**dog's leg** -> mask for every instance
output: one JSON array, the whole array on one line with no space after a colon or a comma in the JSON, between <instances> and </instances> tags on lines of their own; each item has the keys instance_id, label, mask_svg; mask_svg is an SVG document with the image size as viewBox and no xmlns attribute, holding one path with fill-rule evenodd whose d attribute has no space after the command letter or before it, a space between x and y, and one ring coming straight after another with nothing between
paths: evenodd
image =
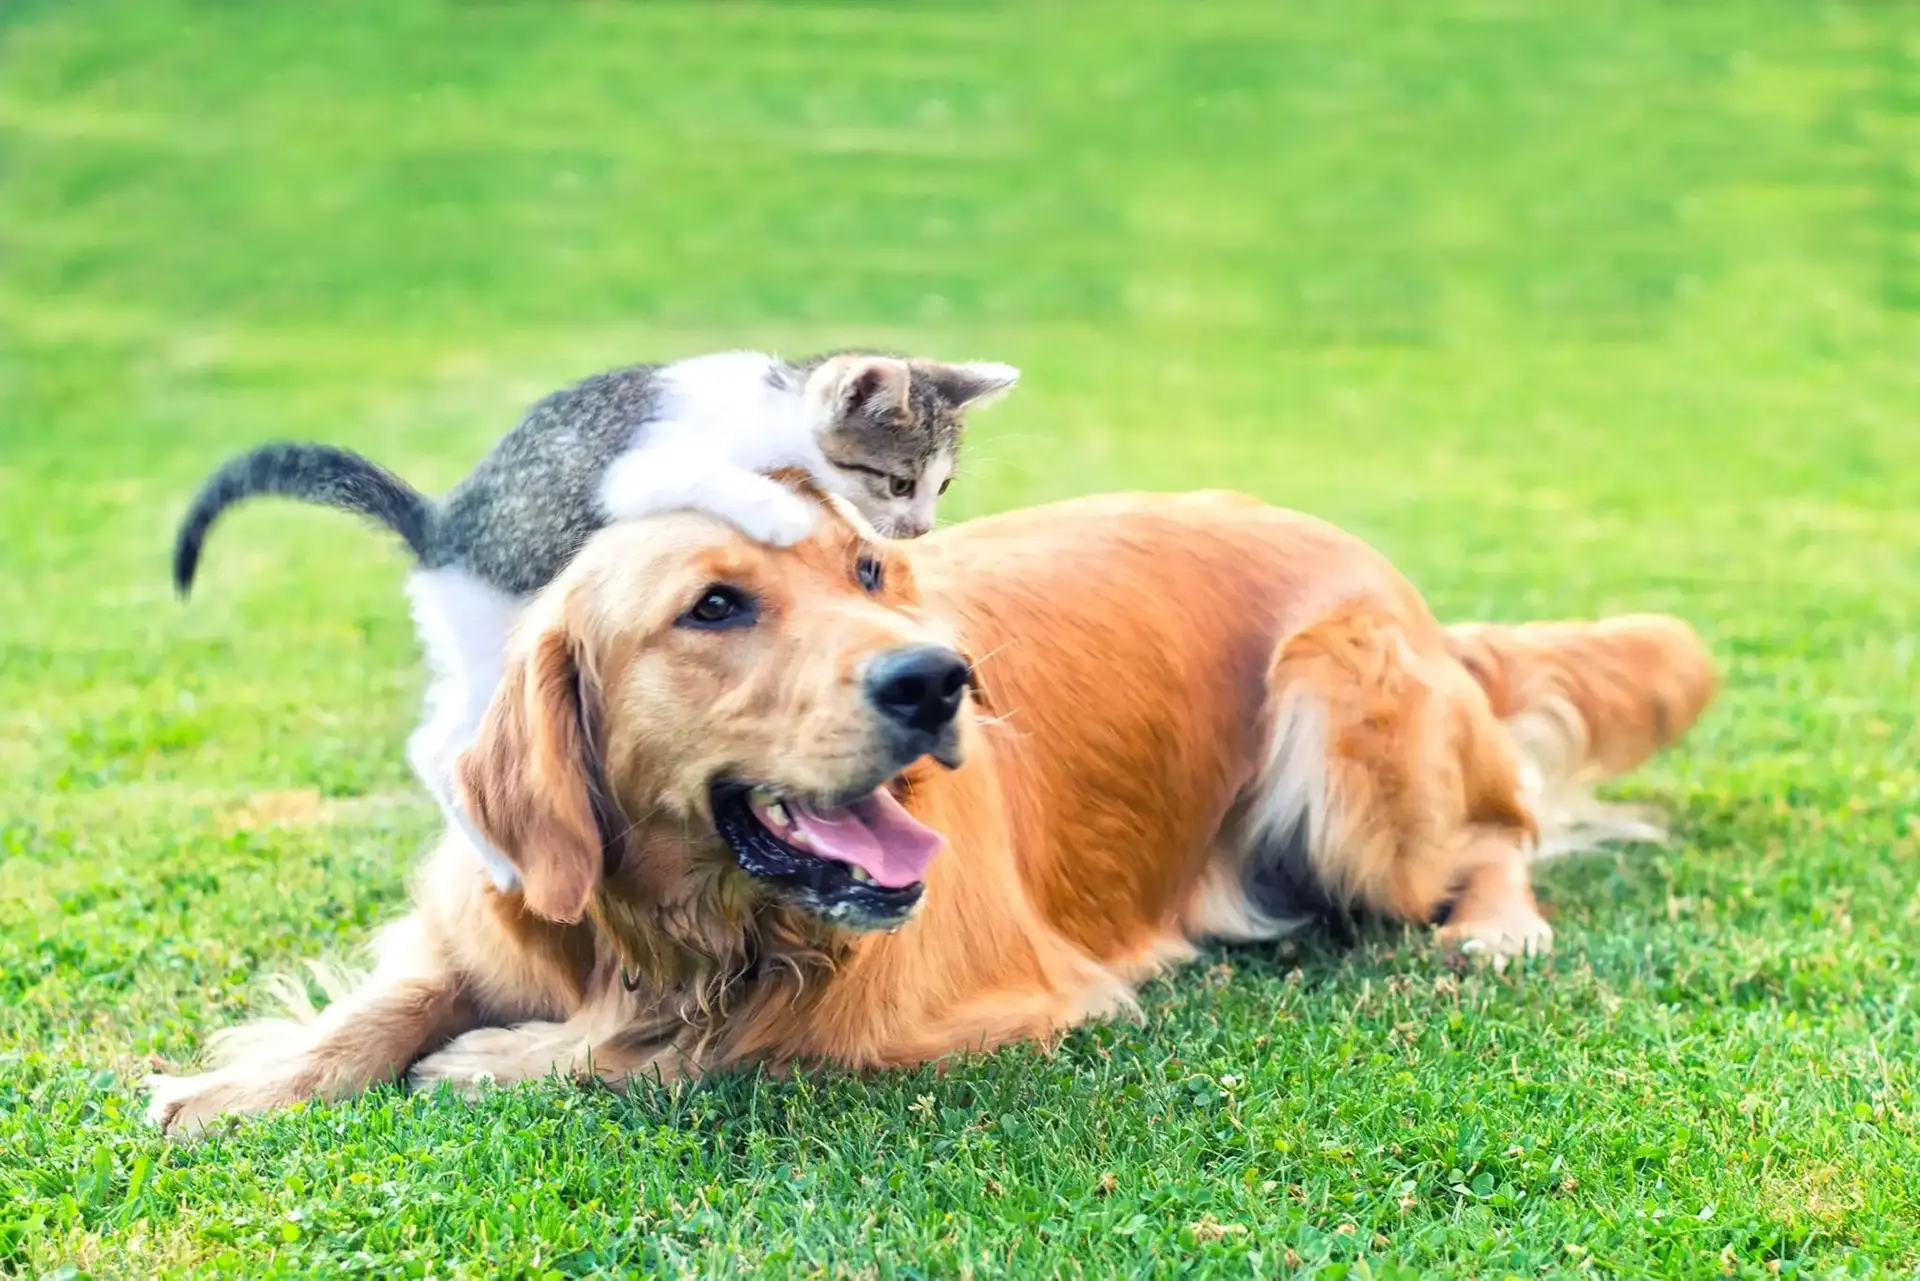
<instances>
[{"instance_id":1,"label":"dog's leg","mask_svg":"<svg viewBox=\"0 0 1920 1281\"><path fill-rule=\"evenodd\" d=\"M670 1081L690 1074L691 1066L666 1029L651 1035L621 1026L619 1018L604 1011L588 1011L566 1022L529 1022L510 1027L487 1027L469 1031L414 1065L407 1077L417 1091L443 1087L468 1095L487 1085L508 1086L552 1076L599 1080L618 1088L635 1075Z\"/></svg>"},{"instance_id":2,"label":"dog's leg","mask_svg":"<svg viewBox=\"0 0 1920 1281\"><path fill-rule=\"evenodd\" d=\"M1419 646L1431 637L1390 610L1364 602L1342 607L1285 641L1270 672L1269 760L1252 802L1242 879L1253 907L1272 918L1289 905L1312 907L1316 896L1423 924L1446 914L1446 940L1503 956L1546 950L1552 931L1534 905L1526 871L1537 829L1523 801L1513 746L1478 684L1437 645Z\"/></svg>"},{"instance_id":3,"label":"dog's leg","mask_svg":"<svg viewBox=\"0 0 1920 1281\"><path fill-rule=\"evenodd\" d=\"M1459 847L1453 851L1452 877L1458 890L1447 912L1447 922L1438 932L1439 940L1464 952L1485 952L1497 959L1508 956L1543 953L1551 949L1553 930L1541 915L1531 889L1529 871L1531 853L1510 829L1495 828L1463 833Z\"/></svg>"},{"instance_id":4,"label":"dog's leg","mask_svg":"<svg viewBox=\"0 0 1920 1281\"><path fill-rule=\"evenodd\" d=\"M379 942L379 962L374 973L356 986L329 982L337 991L325 1009L316 1013L299 984L286 984L281 992L291 1015L227 1030L214 1038L216 1069L192 1076L150 1076L149 1119L170 1135L198 1135L221 1115L264 1113L311 1098L340 1099L397 1076L424 1053L473 1026L477 1014L449 965L418 919L410 916L389 929Z\"/></svg>"}]
</instances>

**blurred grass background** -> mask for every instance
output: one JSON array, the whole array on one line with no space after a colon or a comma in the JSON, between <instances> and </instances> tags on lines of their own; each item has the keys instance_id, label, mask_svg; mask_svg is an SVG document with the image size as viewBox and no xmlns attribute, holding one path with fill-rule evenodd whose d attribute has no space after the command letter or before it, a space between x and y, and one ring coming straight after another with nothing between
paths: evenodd
<instances>
[{"instance_id":1,"label":"blurred grass background","mask_svg":"<svg viewBox=\"0 0 1920 1281\"><path fill-rule=\"evenodd\" d=\"M1073 4L341 3L321 7L15 0L0 10L0 1102L0 1262L31 1268L570 1272L599 1267L912 1272L1444 1267L1680 1272L1913 1265L1916 1245L1916 632L1920 630L1920 31L1904 3L1168 2ZM1112 487L1233 486L1340 521L1391 553L1449 618L1668 609L1700 625L1728 667L1728 696L1687 746L1632 786L1678 810L1682 844L1571 863L1545 874L1563 950L1535 970L1449 992L1420 940L1375 938L1355 953L1230 952L1151 990L1149 1026L1080 1033L1052 1060L1013 1052L940 1078L732 1084L689 1101L533 1093L473 1108L402 1096L270 1122L191 1153L161 1146L137 1122L148 1056L183 1064L293 958L349 950L396 907L431 818L401 759L421 683L394 547L332 515L263 503L222 525L192 605L171 600L164 551L187 494L226 453L266 437L315 437L364 449L430 490L450 486L537 395L601 367L746 345L797 355L851 342L1022 365L1017 395L977 419L949 518Z\"/></svg>"}]
</instances>

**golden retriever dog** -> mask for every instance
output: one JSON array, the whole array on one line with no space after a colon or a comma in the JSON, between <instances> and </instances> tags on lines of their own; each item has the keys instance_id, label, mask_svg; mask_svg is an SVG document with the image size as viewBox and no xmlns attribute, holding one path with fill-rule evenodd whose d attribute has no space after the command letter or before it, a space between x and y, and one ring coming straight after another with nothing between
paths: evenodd
<instances>
[{"instance_id":1,"label":"golden retriever dog","mask_svg":"<svg viewBox=\"0 0 1920 1281\"><path fill-rule=\"evenodd\" d=\"M1695 721L1717 686L1711 659L1684 623L1645 615L1592 623L1443 627L1383 556L1327 523L1228 494L1098 497L973 521L906 545L879 540L850 509L795 482L820 508L813 535L787 550L758 545L708 516L668 515L604 530L531 609L460 781L478 829L518 867L520 886L501 893L454 833L429 857L414 886L413 910L379 937L376 968L317 1012L295 993L292 1017L225 1032L213 1071L153 1079L151 1117L168 1132L196 1133L219 1116L349 1096L381 1081L468 1088L563 1073L617 1083L637 1074L667 1079L740 1065L885 1068L986 1049L1132 1008L1134 985L1206 940L1257 941L1347 908L1438 928L1444 941L1499 957L1545 949L1553 936L1530 891L1529 862L1541 852L1648 831L1645 820L1591 800L1591 785L1641 763Z\"/></svg>"}]
</instances>

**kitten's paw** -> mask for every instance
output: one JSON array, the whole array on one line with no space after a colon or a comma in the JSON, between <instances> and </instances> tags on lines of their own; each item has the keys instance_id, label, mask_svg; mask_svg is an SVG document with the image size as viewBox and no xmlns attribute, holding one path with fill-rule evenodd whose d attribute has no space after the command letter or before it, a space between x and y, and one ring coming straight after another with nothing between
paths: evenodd
<instances>
[{"instance_id":1,"label":"kitten's paw","mask_svg":"<svg viewBox=\"0 0 1920 1281\"><path fill-rule=\"evenodd\" d=\"M815 515L814 505L770 476L732 466L718 465L707 459L685 460L674 454L664 458L641 449L613 463L601 488L601 508L612 521L626 521L673 511L699 511L729 523L755 541L783 547L800 542L812 531Z\"/></svg>"},{"instance_id":2,"label":"kitten's paw","mask_svg":"<svg viewBox=\"0 0 1920 1281\"><path fill-rule=\"evenodd\" d=\"M727 518L752 540L778 547L790 547L805 539L812 531L816 517L814 505L783 489L767 495L766 501L756 507L724 514Z\"/></svg>"}]
</instances>

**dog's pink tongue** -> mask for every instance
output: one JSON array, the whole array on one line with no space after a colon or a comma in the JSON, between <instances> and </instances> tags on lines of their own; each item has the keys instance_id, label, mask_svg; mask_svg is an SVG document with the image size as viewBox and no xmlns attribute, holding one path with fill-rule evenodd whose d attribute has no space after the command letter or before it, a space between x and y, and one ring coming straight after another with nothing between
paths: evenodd
<instances>
[{"instance_id":1,"label":"dog's pink tongue","mask_svg":"<svg viewBox=\"0 0 1920 1281\"><path fill-rule=\"evenodd\" d=\"M815 854L863 868L878 884L888 888L902 888L924 880L928 866L945 841L940 834L912 817L884 787L848 806L819 809L802 802L789 802L791 818Z\"/></svg>"}]
</instances>

